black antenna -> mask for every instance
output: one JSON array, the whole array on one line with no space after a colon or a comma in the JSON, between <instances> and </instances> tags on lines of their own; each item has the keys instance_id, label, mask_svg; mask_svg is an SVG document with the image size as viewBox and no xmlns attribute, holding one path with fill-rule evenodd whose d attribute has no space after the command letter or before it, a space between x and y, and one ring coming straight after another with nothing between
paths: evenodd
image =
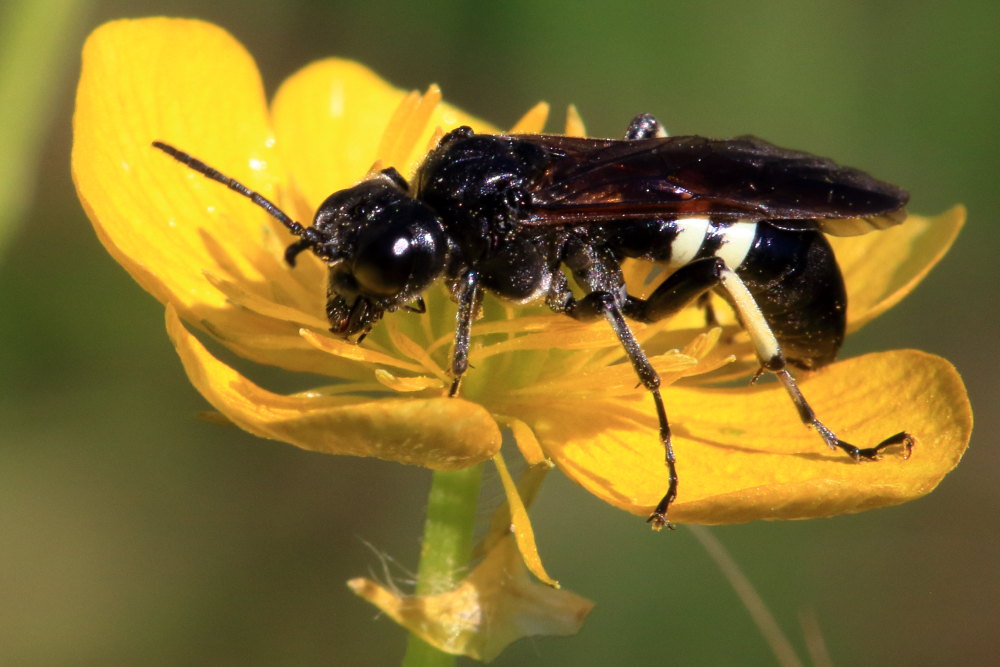
<instances>
[{"instance_id":1,"label":"black antenna","mask_svg":"<svg viewBox=\"0 0 1000 667\"><path fill-rule=\"evenodd\" d=\"M263 209L289 229L290 233L301 237L307 228L293 220L273 203L258 193L252 190L235 180L210 167L201 161L188 154L160 141L153 141L152 146L159 149L185 165L209 178L225 185L232 190L248 198ZM313 246L317 242L307 233L305 238L296 244L300 248L299 252Z\"/></svg>"}]
</instances>

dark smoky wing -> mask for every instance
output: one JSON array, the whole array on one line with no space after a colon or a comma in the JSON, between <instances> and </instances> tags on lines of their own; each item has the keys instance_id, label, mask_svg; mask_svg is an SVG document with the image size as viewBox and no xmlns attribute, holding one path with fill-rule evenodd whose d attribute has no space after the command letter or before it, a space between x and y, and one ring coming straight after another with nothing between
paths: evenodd
<instances>
[{"instance_id":1,"label":"dark smoky wing","mask_svg":"<svg viewBox=\"0 0 1000 667\"><path fill-rule=\"evenodd\" d=\"M851 235L898 224L905 216L902 210L909 196L903 190L875 179L862 172L807 153L783 149L752 136L718 141L693 135L632 141L586 139L537 135L530 139L547 147L553 159L531 190L531 203L523 224L580 224L659 217L710 216L718 220L747 221L780 220L791 229L819 229L835 235Z\"/></svg>"}]
</instances>

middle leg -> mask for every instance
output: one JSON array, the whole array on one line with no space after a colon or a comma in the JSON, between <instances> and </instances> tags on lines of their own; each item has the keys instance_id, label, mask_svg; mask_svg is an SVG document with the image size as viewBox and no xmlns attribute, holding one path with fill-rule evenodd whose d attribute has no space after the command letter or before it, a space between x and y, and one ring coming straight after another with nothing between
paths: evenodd
<instances>
[{"instance_id":1,"label":"middle leg","mask_svg":"<svg viewBox=\"0 0 1000 667\"><path fill-rule=\"evenodd\" d=\"M607 320L620 342L640 382L652 396L657 416L660 441L664 449L666 466L668 471L668 489L648 519L653 529L674 528L667 518L669 507L677 496L678 478L669 425L660 389L660 378L625 320L622 305L628 299L620 269L613 256L585 243L572 243L567 245L563 260L572 271L576 280L588 293L578 300L569 289L565 275L560 270L554 273L546 304L553 310L582 321L591 320L602 317Z\"/></svg>"},{"instance_id":2,"label":"middle leg","mask_svg":"<svg viewBox=\"0 0 1000 667\"><path fill-rule=\"evenodd\" d=\"M671 434L664 404L660 391L660 378L627 323L621 309L609 292L591 292L581 299L566 295L562 300L563 306L561 311L573 318L584 321L603 316L608 321L619 340L641 383L650 394L654 402L659 428L659 437L665 453L665 461L668 471L668 489L647 520L654 530L673 529L674 525L667 520L668 509L677 496L678 478L676 467L676 459L672 445Z\"/></svg>"}]
</instances>

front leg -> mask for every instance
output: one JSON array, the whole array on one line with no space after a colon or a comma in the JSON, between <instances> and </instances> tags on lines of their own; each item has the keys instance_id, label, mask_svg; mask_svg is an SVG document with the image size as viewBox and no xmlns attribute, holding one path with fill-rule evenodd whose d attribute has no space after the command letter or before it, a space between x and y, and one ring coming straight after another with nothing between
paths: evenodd
<instances>
[{"instance_id":1,"label":"front leg","mask_svg":"<svg viewBox=\"0 0 1000 667\"><path fill-rule=\"evenodd\" d=\"M472 322L479 309L482 299L482 291L480 285L480 277L478 272L470 270L461 276L455 288L458 301L458 308L454 346L452 356L451 370L453 379L448 396L453 397L457 395L463 375L468 367L468 355Z\"/></svg>"}]
</instances>

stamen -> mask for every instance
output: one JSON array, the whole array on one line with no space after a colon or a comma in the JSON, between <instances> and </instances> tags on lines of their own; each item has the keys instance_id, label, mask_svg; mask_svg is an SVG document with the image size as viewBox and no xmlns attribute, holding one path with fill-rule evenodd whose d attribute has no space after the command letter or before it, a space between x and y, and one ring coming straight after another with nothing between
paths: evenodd
<instances>
[{"instance_id":1,"label":"stamen","mask_svg":"<svg viewBox=\"0 0 1000 667\"><path fill-rule=\"evenodd\" d=\"M544 102L539 102L522 116L512 127L509 132L511 134L536 134L542 132L546 123L550 109L549 105Z\"/></svg>"},{"instance_id":2,"label":"stamen","mask_svg":"<svg viewBox=\"0 0 1000 667\"><path fill-rule=\"evenodd\" d=\"M565 129L564 133L568 136L575 137L583 137L587 136L585 126L581 116L575 106L571 104L567 108L566 112Z\"/></svg>"}]
</instances>

